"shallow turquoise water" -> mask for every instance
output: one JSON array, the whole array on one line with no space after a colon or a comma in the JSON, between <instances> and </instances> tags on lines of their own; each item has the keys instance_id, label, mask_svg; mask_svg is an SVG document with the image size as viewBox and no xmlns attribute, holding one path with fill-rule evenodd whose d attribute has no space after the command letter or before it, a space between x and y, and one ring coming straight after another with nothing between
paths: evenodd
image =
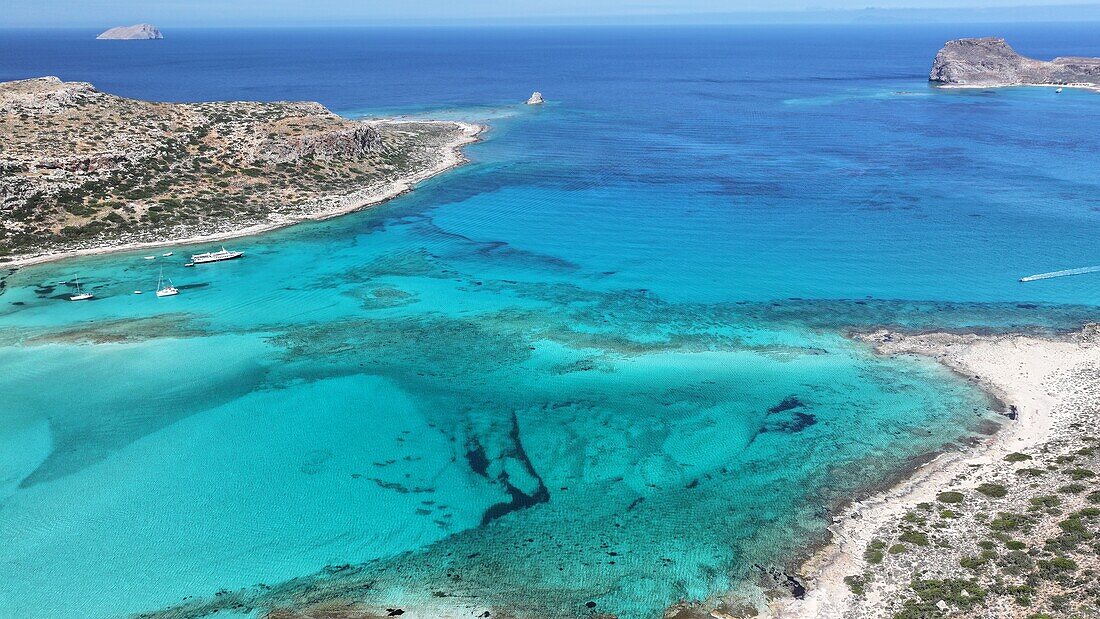
<instances>
[{"instance_id":1,"label":"shallow turquoise water","mask_svg":"<svg viewBox=\"0 0 1100 619\"><path fill-rule=\"evenodd\" d=\"M983 396L932 362L877 358L841 335L849 327L1067 329L1095 316L1100 276L1018 284L1019 275L1098 263L1095 157L1100 138L1079 128L1100 118L1096 95L1012 90L992 94L929 91L921 75L941 39L967 32L706 29L459 33L395 31L374 37L306 35L310 53L256 33L243 39L196 32L151 57L76 60L52 72L149 98L317 98L349 116L392 112L489 121L487 140L469 149L473 162L375 210L226 244L248 253L243 260L185 270L184 256L208 247L172 247L175 257L143 261L144 252L63 261L4 274L0 319L0 615L112 617L184 604L179 617L242 604L262 608L328 598L410 607L425 600L565 618L599 611L646 619L680 598L700 598L759 580L760 566L786 566L823 534L831 504L888 480L913 459L967 439L995 418ZM1094 34L1069 28L1056 33L1023 29L1015 34L1032 50L1100 54ZM25 41L26 57L0 54L0 77L20 77L51 57L51 43ZM538 110L511 103L509 91L536 79L551 103ZM150 292L162 267L182 293L158 300ZM85 304L63 300L77 275L98 298ZM324 62L372 54L392 63Z\"/></svg>"}]
</instances>

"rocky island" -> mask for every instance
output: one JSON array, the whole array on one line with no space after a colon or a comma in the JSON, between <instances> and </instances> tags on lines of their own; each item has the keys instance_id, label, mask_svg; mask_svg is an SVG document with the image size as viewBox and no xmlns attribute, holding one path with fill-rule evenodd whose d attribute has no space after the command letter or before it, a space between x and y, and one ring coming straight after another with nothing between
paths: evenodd
<instances>
[{"instance_id":1,"label":"rocky island","mask_svg":"<svg viewBox=\"0 0 1100 619\"><path fill-rule=\"evenodd\" d=\"M151 24L143 23L130 26L122 26L111 28L98 35L96 39L103 40L155 40L164 38L160 30Z\"/></svg>"},{"instance_id":2,"label":"rocky island","mask_svg":"<svg viewBox=\"0 0 1100 619\"><path fill-rule=\"evenodd\" d=\"M1049 86L1086 88L1100 90L1100 58L1078 57L1059 57L1050 61L1036 60L1020 55L1001 38L988 37L959 39L948 41L935 57L929 76L930 81L940 86L955 87Z\"/></svg>"},{"instance_id":3,"label":"rocky island","mask_svg":"<svg viewBox=\"0 0 1100 619\"><path fill-rule=\"evenodd\" d=\"M465 123L424 121L348 120L314 102L274 102L158 103L124 98L101 92L89 84L46 77L0 83L0 263L30 263L78 253L92 253L188 240L209 240L253 233L305 220L334 216L380 202L410 189L417 182L462 163L461 147L475 140L480 127Z\"/></svg>"}]
</instances>

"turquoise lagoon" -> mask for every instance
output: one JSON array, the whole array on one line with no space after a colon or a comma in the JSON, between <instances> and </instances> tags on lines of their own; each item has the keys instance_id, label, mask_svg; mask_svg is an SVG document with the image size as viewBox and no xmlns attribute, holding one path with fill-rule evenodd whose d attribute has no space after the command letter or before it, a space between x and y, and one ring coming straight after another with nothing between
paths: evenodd
<instances>
[{"instance_id":1,"label":"turquoise lagoon","mask_svg":"<svg viewBox=\"0 0 1100 619\"><path fill-rule=\"evenodd\" d=\"M238 261L185 270L184 256L209 246L164 248L176 255L147 262L140 252L82 258L3 272L0 317L0 615L16 617L119 617L147 611L177 618L347 599L394 608L454 607L462 616L495 607L544 618L610 613L626 618L656 618L669 603L748 588L770 569L786 569L823 537L831 506L887 483L930 452L954 448L996 427L994 405L964 381L927 360L879 358L843 336L852 328L1064 330L1095 317L1100 278L1084 276L1023 285L1016 278L1036 272L1096 264L1098 135L1079 128L1100 121L1100 98L1078 92L936 92L921 76L941 41L973 30L938 26L936 31L896 28L417 30L253 33L184 32L144 56L84 44L81 33L4 37L0 79L56 73L126 95L160 99L315 98L346 115L399 114L479 120L492 126L483 142L467 150L472 162L372 211L226 243L248 254ZM1094 33L1067 25L1059 30L1008 27L1022 52L1100 54ZM162 267L182 292L161 300L149 294ZM90 303L67 303L68 283L78 276L97 297ZM537 86L551 102L538 110L513 103Z\"/></svg>"}]
</instances>

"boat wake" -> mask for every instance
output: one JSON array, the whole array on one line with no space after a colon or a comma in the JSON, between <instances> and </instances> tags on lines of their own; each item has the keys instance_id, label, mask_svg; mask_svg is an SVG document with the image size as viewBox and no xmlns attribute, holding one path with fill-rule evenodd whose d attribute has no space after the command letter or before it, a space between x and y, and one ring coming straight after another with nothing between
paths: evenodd
<instances>
[{"instance_id":1,"label":"boat wake","mask_svg":"<svg viewBox=\"0 0 1100 619\"><path fill-rule=\"evenodd\" d=\"M1019 280L1021 282L1028 282L1046 279L1085 274L1096 272L1100 272L1100 265L1096 266L1092 266L1044 273L1024 277Z\"/></svg>"}]
</instances>

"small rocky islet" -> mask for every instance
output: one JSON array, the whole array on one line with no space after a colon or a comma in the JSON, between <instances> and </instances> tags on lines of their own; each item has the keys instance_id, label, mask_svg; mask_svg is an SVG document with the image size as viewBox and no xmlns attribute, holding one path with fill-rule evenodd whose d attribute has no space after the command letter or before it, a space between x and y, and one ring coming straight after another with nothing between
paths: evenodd
<instances>
[{"instance_id":1,"label":"small rocky islet","mask_svg":"<svg viewBox=\"0 0 1100 619\"><path fill-rule=\"evenodd\" d=\"M99 40L155 40L164 39L163 35L159 29L151 24L145 23L142 23L129 26L120 26L111 28L103 32L96 37Z\"/></svg>"}]
</instances>

